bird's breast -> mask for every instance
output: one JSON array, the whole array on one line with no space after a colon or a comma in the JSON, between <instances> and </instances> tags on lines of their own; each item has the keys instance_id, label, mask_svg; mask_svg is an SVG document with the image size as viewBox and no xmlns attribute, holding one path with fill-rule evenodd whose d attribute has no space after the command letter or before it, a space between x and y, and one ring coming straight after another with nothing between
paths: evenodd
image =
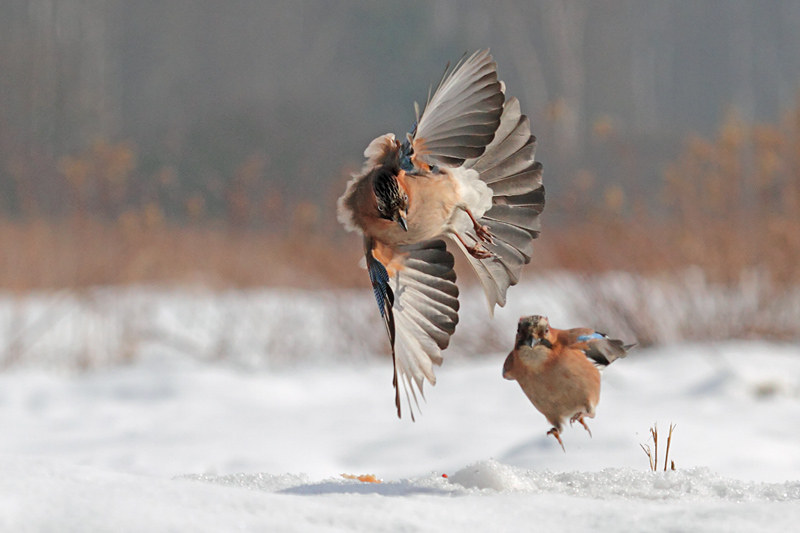
<instances>
[{"instance_id":1,"label":"bird's breast","mask_svg":"<svg viewBox=\"0 0 800 533\"><path fill-rule=\"evenodd\" d=\"M523 365L521 369L515 372L516 378L524 392L537 409L550 419L564 418L586 407L596 405L599 399L600 384L599 373L582 353L572 350L566 350L556 355L554 354L540 365Z\"/></svg>"}]
</instances>

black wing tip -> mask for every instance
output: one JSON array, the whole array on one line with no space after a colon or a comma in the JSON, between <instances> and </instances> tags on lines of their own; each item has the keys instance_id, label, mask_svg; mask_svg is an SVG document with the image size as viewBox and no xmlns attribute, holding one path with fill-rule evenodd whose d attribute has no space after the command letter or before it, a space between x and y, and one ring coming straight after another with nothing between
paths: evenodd
<instances>
[{"instance_id":1,"label":"black wing tip","mask_svg":"<svg viewBox=\"0 0 800 533\"><path fill-rule=\"evenodd\" d=\"M637 343L627 344L622 344L622 341L620 341L621 345L620 347L621 353L618 358L625 358L628 354L629 351L634 348L639 344Z\"/></svg>"},{"instance_id":2,"label":"black wing tip","mask_svg":"<svg viewBox=\"0 0 800 533\"><path fill-rule=\"evenodd\" d=\"M595 363L604 367L609 365L612 363L602 353L596 352L587 352L587 356Z\"/></svg>"},{"instance_id":3,"label":"black wing tip","mask_svg":"<svg viewBox=\"0 0 800 533\"><path fill-rule=\"evenodd\" d=\"M605 337L605 338L587 342L587 348L583 350L585 354L594 364L603 369L615 361L626 357L628 349L632 348L635 344L625 345L622 340Z\"/></svg>"}]
</instances>

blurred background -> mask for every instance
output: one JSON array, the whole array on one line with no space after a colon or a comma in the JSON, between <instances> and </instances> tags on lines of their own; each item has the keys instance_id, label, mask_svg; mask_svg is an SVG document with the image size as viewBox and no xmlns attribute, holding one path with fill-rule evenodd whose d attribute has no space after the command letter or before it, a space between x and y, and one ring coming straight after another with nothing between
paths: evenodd
<instances>
[{"instance_id":1,"label":"blurred background","mask_svg":"<svg viewBox=\"0 0 800 533\"><path fill-rule=\"evenodd\" d=\"M476 49L490 47L509 95L518 96L538 138L548 197L540 240L510 314L540 312L601 327L644 345L736 337L796 339L800 331L800 214L800 2L793 0L522 1L298 1L2 0L0 16L0 368L25 362L62 360L67 345L81 366L134 358L146 341L218 359L241 353L243 359L313 350L308 338L286 341L287 333L315 305L326 329L346 330L342 315L364 317L352 337L343 333L339 350L386 351L364 272L358 266L360 239L344 233L335 216L335 203L370 140L386 132L404 133L413 125L415 101L423 103L447 64ZM454 346L470 354L502 349L512 331L480 328L476 321ZM461 268L466 320L486 312L472 274ZM376 338L363 338L363 321L375 323Z\"/></svg>"}]
</instances>

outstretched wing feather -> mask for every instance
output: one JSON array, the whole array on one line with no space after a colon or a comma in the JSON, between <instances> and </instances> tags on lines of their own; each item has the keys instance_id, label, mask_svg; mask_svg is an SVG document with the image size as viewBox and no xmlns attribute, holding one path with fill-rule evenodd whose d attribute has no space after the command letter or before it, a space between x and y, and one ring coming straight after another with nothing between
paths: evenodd
<instances>
[{"instance_id":1,"label":"outstretched wing feather","mask_svg":"<svg viewBox=\"0 0 800 533\"><path fill-rule=\"evenodd\" d=\"M368 246L367 261L377 301L386 325L393 355L398 416L401 415L399 390L403 386L413 420L413 405L418 409L417 390L424 399L423 386L425 380L435 385L434 365L440 365L442 361L441 351L447 347L458 322L458 289L455 283L454 258L446 249L444 241L436 239L394 249L391 264L385 265L376 259L372 251L374 244L370 239L364 239Z\"/></svg>"},{"instance_id":2,"label":"outstretched wing feather","mask_svg":"<svg viewBox=\"0 0 800 533\"><path fill-rule=\"evenodd\" d=\"M505 99L502 84L497 80L496 65L487 49L475 53L444 76L436 91L427 104L414 133L414 149L419 160L430 165L458 166L467 159L479 157L492 141L499 125Z\"/></svg>"},{"instance_id":3,"label":"outstretched wing feather","mask_svg":"<svg viewBox=\"0 0 800 533\"><path fill-rule=\"evenodd\" d=\"M606 367L617 359L626 357L628 347L624 345L623 341L609 338L602 334L596 333L591 338L584 341L578 345L582 345L582 350L587 357L595 366L601 373Z\"/></svg>"}]
</instances>

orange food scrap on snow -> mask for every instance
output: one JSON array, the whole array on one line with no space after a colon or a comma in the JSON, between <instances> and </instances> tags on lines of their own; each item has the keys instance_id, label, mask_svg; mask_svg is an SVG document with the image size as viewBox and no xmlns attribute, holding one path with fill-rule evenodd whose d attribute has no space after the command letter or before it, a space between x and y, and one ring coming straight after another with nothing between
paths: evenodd
<instances>
[{"instance_id":1,"label":"orange food scrap on snow","mask_svg":"<svg viewBox=\"0 0 800 533\"><path fill-rule=\"evenodd\" d=\"M351 479L360 481L366 483L382 483L382 480L377 478L374 474L363 475L341 474L341 478L342 477L346 479Z\"/></svg>"}]
</instances>

